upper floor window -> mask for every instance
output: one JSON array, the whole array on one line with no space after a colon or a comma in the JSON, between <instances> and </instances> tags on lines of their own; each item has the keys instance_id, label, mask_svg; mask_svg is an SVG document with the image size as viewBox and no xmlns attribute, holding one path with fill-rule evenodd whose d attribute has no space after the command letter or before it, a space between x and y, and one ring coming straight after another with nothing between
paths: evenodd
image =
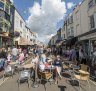
<instances>
[{"instance_id":1,"label":"upper floor window","mask_svg":"<svg viewBox=\"0 0 96 91\"><path fill-rule=\"evenodd\" d=\"M93 6L94 2L94 0L89 0L89 5L88 3L89 7L89 8ZM96 0L95 0L95 1L96 1Z\"/></svg>"},{"instance_id":2,"label":"upper floor window","mask_svg":"<svg viewBox=\"0 0 96 91\"><path fill-rule=\"evenodd\" d=\"M4 3L0 2L0 9L4 10Z\"/></svg>"},{"instance_id":3,"label":"upper floor window","mask_svg":"<svg viewBox=\"0 0 96 91\"><path fill-rule=\"evenodd\" d=\"M65 35L64 33L64 37L65 39Z\"/></svg>"},{"instance_id":4,"label":"upper floor window","mask_svg":"<svg viewBox=\"0 0 96 91\"><path fill-rule=\"evenodd\" d=\"M95 27L94 16L93 14L91 17L90 15L90 27L93 28Z\"/></svg>"},{"instance_id":5,"label":"upper floor window","mask_svg":"<svg viewBox=\"0 0 96 91\"><path fill-rule=\"evenodd\" d=\"M0 17L3 17L4 19L5 13L2 11L0 11Z\"/></svg>"},{"instance_id":6,"label":"upper floor window","mask_svg":"<svg viewBox=\"0 0 96 91\"><path fill-rule=\"evenodd\" d=\"M20 20L20 27L22 27L23 22Z\"/></svg>"}]
</instances>

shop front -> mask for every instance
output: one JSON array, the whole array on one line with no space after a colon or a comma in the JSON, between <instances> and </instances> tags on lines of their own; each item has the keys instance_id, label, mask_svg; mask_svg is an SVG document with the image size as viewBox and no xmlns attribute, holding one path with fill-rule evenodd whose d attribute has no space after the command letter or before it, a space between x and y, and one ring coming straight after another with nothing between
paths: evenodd
<instances>
[{"instance_id":1,"label":"shop front","mask_svg":"<svg viewBox=\"0 0 96 91\"><path fill-rule=\"evenodd\" d=\"M93 53L94 54L95 51L96 53L96 30L92 30L94 31L90 31L78 37L80 38L78 38L79 40L82 44L82 46L85 53L86 51L87 57L87 62L90 67L90 72L92 73L90 73L92 78L96 80L96 58L95 60L96 56L96 54L94 57Z\"/></svg>"},{"instance_id":2,"label":"shop front","mask_svg":"<svg viewBox=\"0 0 96 91\"><path fill-rule=\"evenodd\" d=\"M14 45L13 44L13 38L8 34L10 33L3 33L1 34L0 35L0 47L6 47Z\"/></svg>"}]
</instances>

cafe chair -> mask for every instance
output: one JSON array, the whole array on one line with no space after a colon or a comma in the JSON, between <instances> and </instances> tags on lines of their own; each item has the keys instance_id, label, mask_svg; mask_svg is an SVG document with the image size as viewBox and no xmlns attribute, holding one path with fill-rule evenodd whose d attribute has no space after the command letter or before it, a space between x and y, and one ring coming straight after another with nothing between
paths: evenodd
<instances>
[{"instance_id":1,"label":"cafe chair","mask_svg":"<svg viewBox=\"0 0 96 91\"><path fill-rule=\"evenodd\" d=\"M40 76L40 84L42 80L44 80L48 82L51 77L52 79L52 74L49 72L44 71L44 72L39 70L38 72L38 76Z\"/></svg>"},{"instance_id":2,"label":"cafe chair","mask_svg":"<svg viewBox=\"0 0 96 91\"><path fill-rule=\"evenodd\" d=\"M78 81L79 83L79 87L80 91L81 91L81 86L80 88L81 83L79 82L84 81L86 81L88 83L89 91L90 91L90 86L89 79L90 75L89 68L87 65L81 64L80 67L81 65L80 71L79 69L78 74L74 74L74 79Z\"/></svg>"},{"instance_id":3,"label":"cafe chair","mask_svg":"<svg viewBox=\"0 0 96 91\"><path fill-rule=\"evenodd\" d=\"M12 76L13 78L14 69L9 65L5 67L3 77L3 81L5 77L6 76Z\"/></svg>"},{"instance_id":4,"label":"cafe chair","mask_svg":"<svg viewBox=\"0 0 96 91\"><path fill-rule=\"evenodd\" d=\"M89 65L81 64L80 65L80 70L87 71L89 72L90 70L88 66Z\"/></svg>"},{"instance_id":5,"label":"cafe chair","mask_svg":"<svg viewBox=\"0 0 96 91\"><path fill-rule=\"evenodd\" d=\"M30 74L31 73L27 70L23 70L25 71L21 71L20 76L17 82L18 82L18 86L19 88L19 84L25 82L29 83L28 84L28 88L29 86Z\"/></svg>"}]
</instances>

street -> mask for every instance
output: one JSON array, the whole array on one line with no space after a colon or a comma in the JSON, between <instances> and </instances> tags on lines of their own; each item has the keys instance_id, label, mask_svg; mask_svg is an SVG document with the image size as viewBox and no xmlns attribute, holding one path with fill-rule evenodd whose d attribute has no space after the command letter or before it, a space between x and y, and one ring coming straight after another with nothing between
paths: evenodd
<instances>
[{"instance_id":1,"label":"street","mask_svg":"<svg viewBox=\"0 0 96 91\"><path fill-rule=\"evenodd\" d=\"M18 89L18 83L17 82L19 75L17 74L16 76L15 74L13 78L10 78L6 81L0 86L0 91L39 91L40 88L41 91L45 91L45 89L46 87L46 91L78 91L79 87L78 86L74 86L70 85L69 81L65 81L68 80L66 78L62 78L62 80L60 80L58 85L52 84L51 86L49 83L45 84L45 87L44 86L44 85L39 84L39 87L37 88L33 88L31 87L32 81L30 81L30 85L28 89L27 83L22 83L19 87ZM86 86L87 85L83 83L82 86L83 90L82 88L82 91L86 91L84 90L88 91L88 85ZM89 91L95 91L96 90L96 86L91 83L90 82L91 86L91 90Z\"/></svg>"},{"instance_id":2,"label":"street","mask_svg":"<svg viewBox=\"0 0 96 91\"><path fill-rule=\"evenodd\" d=\"M38 90L45 91L78 91L79 90L79 86L78 85L74 86L70 83L70 81L69 77L65 74L64 74L62 79L60 80L59 80L58 84L54 84L54 83L53 81L51 85L49 82L43 84L39 84L39 87L38 88L34 88L31 86L33 82L33 81L30 80L29 88L26 82L19 85L19 88L18 85L17 81L19 77L19 74L17 73L12 77L14 78L10 77L5 78L4 82L3 79L0 79L0 91L40 91ZM89 89L88 86L87 82L82 82L81 80L82 84L81 85L82 91L95 91L96 89L96 85L94 85L90 80L90 90L87 89ZM31 63L30 62L31 59L27 59L30 61L27 61L27 63Z\"/></svg>"}]
</instances>

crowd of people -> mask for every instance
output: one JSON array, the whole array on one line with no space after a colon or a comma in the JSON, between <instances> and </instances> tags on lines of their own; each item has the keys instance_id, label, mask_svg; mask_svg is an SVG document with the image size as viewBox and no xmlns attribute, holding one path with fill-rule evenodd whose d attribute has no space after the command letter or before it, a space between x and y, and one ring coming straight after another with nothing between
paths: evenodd
<instances>
[{"instance_id":1,"label":"crowd of people","mask_svg":"<svg viewBox=\"0 0 96 91\"><path fill-rule=\"evenodd\" d=\"M15 62L17 60L22 64L23 64L26 57L28 53L28 49L27 48L23 48L19 47L17 49L14 45L11 49L11 47L5 48L0 48L0 70L3 70L6 64L7 66L11 61Z\"/></svg>"},{"instance_id":2,"label":"crowd of people","mask_svg":"<svg viewBox=\"0 0 96 91\"><path fill-rule=\"evenodd\" d=\"M54 73L55 84L59 83L58 82L58 75L61 80L62 78L61 74L62 68L62 63L64 58L66 58L69 60L67 61L72 61L76 63L76 65L82 64L86 64L87 62L86 58L86 54L83 49L81 45L80 47L71 46L71 48L67 47L67 49L63 51L63 55L60 55L59 53L55 52L57 51L59 50L56 50L56 47L53 53L52 48L46 48L39 46L41 47L29 48L24 48L18 47L17 49L14 45L13 48L6 48L8 49L2 48L0 50L0 70L3 69L4 69L4 67L7 63L7 65L11 62L9 61L14 61L14 63L17 59L20 63L20 64L24 64L26 62L24 62L26 57L28 57L28 55L31 55L32 59L31 64L33 64L35 68L36 64L38 64L38 69L43 72L44 70L45 72L46 68L50 68L52 64L55 68Z\"/></svg>"}]
</instances>

